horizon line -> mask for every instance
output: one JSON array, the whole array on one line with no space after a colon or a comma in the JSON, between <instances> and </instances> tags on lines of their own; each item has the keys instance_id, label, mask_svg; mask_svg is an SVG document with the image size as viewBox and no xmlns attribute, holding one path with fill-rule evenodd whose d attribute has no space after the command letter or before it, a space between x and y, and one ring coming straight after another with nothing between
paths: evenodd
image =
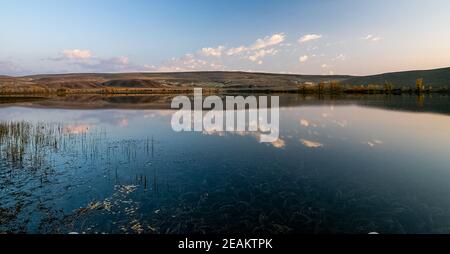
<instances>
[{"instance_id":1,"label":"horizon line","mask_svg":"<svg viewBox=\"0 0 450 254\"><path fill-rule=\"evenodd\" d=\"M441 70L450 68L450 66L442 67L426 69L416 69L396 71L392 71L374 74L364 75L340 74L326 75L328 74L309 74L293 73L267 72L251 71L229 70L192 71L181 71L159 72L138 72L140 71L132 72L79 72L57 73L43 73L24 75L19 76L11 75L6 75L0 74L0 77L23 78L37 76L51 76L74 75L108 75L141 74L177 74L210 73L239 73L254 74L271 75L294 76L310 76L333 77L365 77L399 73L426 71Z\"/></svg>"}]
</instances>

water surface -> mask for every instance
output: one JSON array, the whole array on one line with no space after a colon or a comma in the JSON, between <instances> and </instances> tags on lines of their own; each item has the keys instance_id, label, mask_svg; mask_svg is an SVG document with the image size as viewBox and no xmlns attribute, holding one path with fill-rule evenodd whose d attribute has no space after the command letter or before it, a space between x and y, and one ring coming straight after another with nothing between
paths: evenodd
<instances>
[{"instance_id":1,"label":"water surface","mask_svg":"<svg viewBox=\"0 0 450 254\"><path fill-rule=\"evenodd\" d=\"M165 109L167 100L158 99L156 108L147 104L155 99L146 99L143 107L133 108L133 99L121 97L103 98L102 103L83 109L53 101L15 104L7 102L0 110L0 232L55 233L266 233L366 233L375 231L382 233L450 233L450 99L445 96L420 98L413 96L354 98L312 98L293 95L281 96L280 139L273 143L259 143L258 133L243 132L237 133L174 133L169 125L173 111Z\"/></svg>"}]
</instances>

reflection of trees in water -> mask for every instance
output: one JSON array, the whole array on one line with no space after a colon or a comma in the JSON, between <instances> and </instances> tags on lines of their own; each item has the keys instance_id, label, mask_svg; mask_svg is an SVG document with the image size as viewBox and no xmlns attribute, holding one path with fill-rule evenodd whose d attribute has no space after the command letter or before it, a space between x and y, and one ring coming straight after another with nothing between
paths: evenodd
<instances>
[{"instance_id":1,"label":"reflection of trees in water","mask_svg":"<svg viewBox=\"0 0 450 254\"><path fill-rule=\"evenodd\" d=\"M422 94L418 94L417 99L417 104L419 107L423 107L425 102L425 96Z\"/></svg>"}]
</instances>

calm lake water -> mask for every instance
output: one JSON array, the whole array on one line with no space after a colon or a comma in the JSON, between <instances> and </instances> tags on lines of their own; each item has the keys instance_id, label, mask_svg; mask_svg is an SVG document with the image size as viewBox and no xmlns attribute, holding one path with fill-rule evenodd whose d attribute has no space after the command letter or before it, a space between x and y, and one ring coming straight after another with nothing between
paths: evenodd
<instances>
[{"instance_id":1,"label":"calm lake water","mask_svg":"<svg viewBox=\"0 0 450 254\"><path fill-rule=\"evenodd\" d=\"M173 133L170 123L173 111L164 109L128 108L133 98L112 98L102 99L101 109L78 109L64 105L40 102L34 104L26 102L17 105L9 102L0 107L0 232L55 233L275 233L367 233L375 231L382 233L450 233L450 97L441 95L421 97L407 96L321 99L290 95L280 97L280 139L273 143L259 143L256 133Z\"/></svg>"}]
</instances>

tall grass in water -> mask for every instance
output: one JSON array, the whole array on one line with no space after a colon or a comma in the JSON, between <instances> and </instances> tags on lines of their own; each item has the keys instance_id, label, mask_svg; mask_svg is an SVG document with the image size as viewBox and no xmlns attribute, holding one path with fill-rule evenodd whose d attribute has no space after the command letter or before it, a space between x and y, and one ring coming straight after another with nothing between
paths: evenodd
<instances>
[{"instance_id":1,"label":"tall grass in water","mask_svg":"<svg viewBox=\"0 0 450 254\"><path fill-rule=\"evenodd\" d=\"M21 121L0 121L0 185L2 192L0 196L0 232L19 232L31 223L26 219L29 214L33 214L32 223L38 223L49 228L36 230L53 230L57 232L63 225L60 210L53 210L53 199L58 199L63 195L73 195L72 189L87 187L89 182L106 181L113 184L113 189L132 188L142 187L145 191L159 192L159 179L156 169L153 176L146 170L154 168L151 164L154 147L154 139L131 140L115 140L108 137L106 131L96 127L88 128L81 130L74 130L74 125L69 123L52 123ZM124 209L113 204L123 204L116 198L123 198L118 194L100 204L112 203L112 207L105 205L105 213L112 209L114 214L119 210L121 220L132 221L134 229L139 221L133 214L127 214L126 210L135 211L136 206ZM98 192L101 199L104 189L97 189L93 184L90 192ZM95 207L96 211L101 209L97 206L87 205L87 207ZM43 206L48 206L48 210L42 213ZM55 224L48 223L48 218L53 219Z\"/></svg>"},{"instance_id":2,"label":"tall grass in water","mask_svg":"<svg viewBox=\"0 0 450 254\"><path fill-rule=\"evenodd\" d=\"M24 160L25 153L25 149L30 142L29 137L29 133L31 129L31 125L25 122L0 122L0 153L12 166L16 167L20 167Z\"/></svg>"},{"instance_id":3,"label":"tall grass in water","mask_svg":"<svg viewBox=\"0 0 450 254\"><path fill-rule=\"evenodd\" d=\"M0 156L5 159L7 164L14 168L23 168L25 163L28 162L30 167L36 169L42 167L47 153L50 152L58 152L62 138L62 131L63 127L59 124L38 123L34 124L29 122L21 121L16 122L10 121L0 121Z\"/></svg>"},{"instance_id":4,"label":"tall grass in water","mask_svg":"<svg viewBox=\"0 0 450 254\"><path fill-rule=\"evenodd\" d=\"M85 132L73 133L70 129L70 124L17 121L0 121L0 170L6 166L13 169L31 169L31 170L59 168L64 169L74 166L86 168L114 168L121 164L123 167L140 168L145 164L141 161L146 157L154 156L154 139L138 140L126 140L114 141L108 139L107 134L104 130L91 129Z\"/></svg>"}]
</instances>

